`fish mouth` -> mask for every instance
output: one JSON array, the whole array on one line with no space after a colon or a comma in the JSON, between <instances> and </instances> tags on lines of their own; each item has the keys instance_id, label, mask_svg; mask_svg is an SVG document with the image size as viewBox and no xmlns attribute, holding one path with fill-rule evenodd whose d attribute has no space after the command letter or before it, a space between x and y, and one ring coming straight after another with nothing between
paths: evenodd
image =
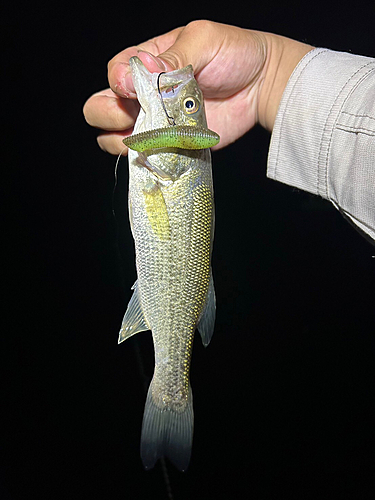
<instances>
[{"instance_id":1,"label":"fish mouth","mask_svg":"<svg viewBox=\"0 0 375 500\"><path fill-rule=\"evenodd\" d=\"M140 59L136 56L130 58L129 63L131 69L132 77L136 92L138 97L144 94L147 95L150 91L152 84L152 73L149 72Z\"/></svg>"},{"instance_id":2,"label":"fish mouth","mask_svg":"<svg viewBox=\"0 0 375 500\"><path fill-rule=\"evenodd\" d=\"M174 88L177 86L183 85L194 79L194 74L193 67L189 65L181 69L174 70L169 72L151 73L148 70L137 56L132 56L129 61L133 82L137 96L137 98L143 109L148 109L148 103L153 95L164 91L170 88ZM163 77L160 79L160 74Z\"/></svg>"},{"instance_id":3,"label":"fish mouth","mask_svg":"<svg viewBox=\"0 0 375 500\"><path fill-rule=\"evenodd\" d=\"M133 79L137 94L141 93L144 85L148 89L151 83L153 89L157 89L156 80L159 73L150 73L139 58L140 57L134 56L130 58L129 63L131 70ZM168 72L163 72L163 84L161 90L163 90L163 87L168 88L177 84L184 83L194 78L194 71L192 65L187 65L186 67ZM139 93L137 87L139 87Z\"/></svg>"},{"instance_id":4,"label":"fish mouth","mask_svg":"<svg viewBox=\"0 0 375 500\"><path fill-rule=\"evenodd\" d=\"M213 131L207 128L198 126L176 126L167 127L150 130L126 137L122 142L129 148L136 151L141 152L148 150L164 148L175 148L189 150L199 150L211 148L219 143L220 139L219 135Z\"/></svg>"}]
</instances>

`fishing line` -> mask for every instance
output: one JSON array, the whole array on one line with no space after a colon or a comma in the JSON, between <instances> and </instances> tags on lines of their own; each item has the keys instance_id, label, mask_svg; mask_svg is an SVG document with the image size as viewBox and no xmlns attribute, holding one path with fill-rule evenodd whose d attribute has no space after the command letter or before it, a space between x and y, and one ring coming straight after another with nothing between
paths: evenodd
<instances>
[{"instance_id":1,"label":"fishing line","mask_svg":"<svg viewBox=\"0 0 375 500\"><path fill-rule=\"evenodd\" d=\"M164 457L163 456L160 460L162 469L163 476L165 483L166 488L168 497L169 500L174 500L173 494L172 491L171 484L167 467L166 462Z\"/></svg>"},{"instance_id":2,"label":"fishing line","mask_svg":"<svg viewBox=\"0 0 375 500\"><path fill-rule=\"evenodd\" d=\"M162 74L166 73L167 72L162 72L158 74L157 83L157 87L158 91L161 101L163 108L169 122L170 124L171 122L169 121L172 121L172 125L176 126L176 124L174 118L169 115L166 108L162 95L160 88L160 78Z\"/></svg>"},{"instance_id":3,"label":"fishing line","mask_svg":"<svg viewBox=\"0 0 375 500\"><path fill-rule=\"evenodd\" d=\"M118 166L120 159L123 153L126 149L126 147L122 149L122 150L119 154L116 161L115 168L114 176L115 178L114 186L112 194L112 211L114 216L115 216L114 207L114 199L115 191L117 186L118 178L117 176Z\"/></svg>"},{"instance_id":4,"label":"fishing line","mask_svg":"<svg viewBox=\"0 0 375 500\"><path fill-rule=\"evenodd\" d=\"M124 277L123 260L120 249L120 239L119 222L118 222L115 210L115 192L117 188L118 180L118 170L119 162L123 152L127 148L124 148L120 153L118 157L115 165L114 178L114 186L112 192L112 198L111 202L112 206L112 212L114 224L114 229L115 233L114 237L115 239L114 248L116 253L117 261L120 273L120 281L122 292L125 287L124 281Z\"/></svg>"}]
</instances>

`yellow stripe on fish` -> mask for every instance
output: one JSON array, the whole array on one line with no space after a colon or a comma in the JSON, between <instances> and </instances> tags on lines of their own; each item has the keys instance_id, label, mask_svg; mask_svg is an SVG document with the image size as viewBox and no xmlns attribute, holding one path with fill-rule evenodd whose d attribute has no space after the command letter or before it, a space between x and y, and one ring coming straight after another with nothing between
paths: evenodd
<instances>
[{"instance_id":1,"label":"yellow stripe on fish","mask_svg":"<svg viewBox=\"0 0 375 500\"><path fill-rule=\"evenodd\" d=\"M148 189L144 189L143 191L147 216L154 234L162 241L170 240L171 236L170 226L167 209L163 195L159 186L155 183Z\"/></svg>"}]
</instances>

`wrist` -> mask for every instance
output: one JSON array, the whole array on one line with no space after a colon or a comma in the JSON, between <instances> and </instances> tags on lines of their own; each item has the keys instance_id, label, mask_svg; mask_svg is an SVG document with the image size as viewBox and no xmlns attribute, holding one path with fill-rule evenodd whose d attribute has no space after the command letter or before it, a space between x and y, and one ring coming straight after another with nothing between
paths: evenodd
<instances>
[{"instance_id":1,"label":"wrist","mask_svg":"<svg viewBox=\"0 0 375 500\"><path fill-rule=\"evenodd\" d=\"M313 47L309 45L284 37L268 33L264 33L267 47L267 60L263 70L263 74L260 80L260 86L258 102L258 123L268 130L272 131L279 105L284 91L291 75L299 62Z\"/></svg>"}]
</instances>

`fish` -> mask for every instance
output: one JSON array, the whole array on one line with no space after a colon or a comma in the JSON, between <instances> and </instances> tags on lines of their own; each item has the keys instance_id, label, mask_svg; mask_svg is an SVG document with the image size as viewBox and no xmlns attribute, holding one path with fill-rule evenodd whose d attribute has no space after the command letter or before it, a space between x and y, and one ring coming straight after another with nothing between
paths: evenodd
<instances>
[{"instance_id":1,"label":"fish","mask_svg":"<svg viewBox=\"0 0 375 500\"><path fill-rule=\"evenodd\" d=\"M160 458L167 457L181 472L187 469L191 456L194 423L192 391L189 376L194 334L198 328L204 346L209 345L214 329L216 310L216 301L211 263L214 229L214 194L210 148L219 142L219 136L207 128L203 95L195 79L192 66L158 74L149 72L136 55L129 62L140 109L132 135L122 141L128 146L129 178L129 193L128 200L130 225L135 244L137 279L132 288L133 292L124 316L119 335L119 343L142 331L151 330L154 345L155 367L146 398L141 435L141 458L145 469L151 469Z\"/></svg>"}]
</instances>

